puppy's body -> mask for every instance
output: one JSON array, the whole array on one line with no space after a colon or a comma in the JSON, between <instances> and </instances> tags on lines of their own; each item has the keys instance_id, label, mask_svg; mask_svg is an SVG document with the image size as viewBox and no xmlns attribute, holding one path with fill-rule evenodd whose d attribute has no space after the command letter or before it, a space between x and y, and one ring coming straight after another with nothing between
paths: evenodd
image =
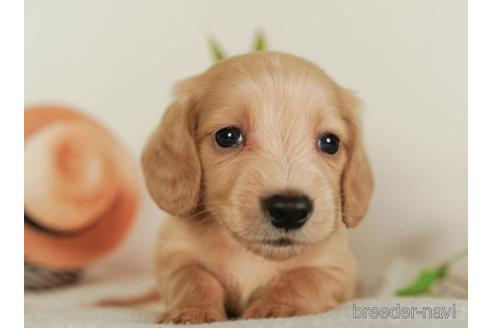
<instances>
[{"instance_id":1,"label":"puppy's body","mask_svg":"<svg viewBox=\"0 0 492 328\"><path fill-rule=\"evenodd\" d=\"M315 65L290 55L275 53L258 53L232 58L219 63L206 72L183 82L178 90L176 101L169 106L159 127L150 140L143 154L142 162L149 191L158 205L172 215L164 225L157 249L156 272L160 292L168 308L161 320L168 322L205 322L226 319L226 311L245 318L292 316L326 311L352 296L356 280L353 260L348 243L346 227L354 227L366 213L372 189L372 177L362 144L356 110L357 100L346 90L337 85Z\"/></svg>"},{"instance_id":2,"label":"puppy's body","mask_svg":"<svg viewBox=\"0 0 492 328\"><path fill-rule=\"evenodd\" d=\"M282 273L293 272L299 269L326 272L326 279L317 279L310 281L293 281L280 292L285 293L301 294L288 299L282 299L271 305L302 305L303 311L296 308L296 312L307 314L325 311L353 295L356 280L353 259L348 243L346 230L343 226L332 235L329 239L308 247L302 254L283 261L273 261L257 255L246 249L213 222L194 223L170 216L163 226L157 249L156 275L161 285L159 286L167 306L172 306L175 301L170 290L174 287L169 284L170 278L180 268L196 265L216 279L223 289L223 299L227 311L238 315L244 312L252 302L262 294L272 280L281 277ZM326 289L332 289L334 294L325 296L322 291ZM271 313L279 316L283 313ZM252 317L258 316L251 312Z\"/></svg>"}]
</instances>

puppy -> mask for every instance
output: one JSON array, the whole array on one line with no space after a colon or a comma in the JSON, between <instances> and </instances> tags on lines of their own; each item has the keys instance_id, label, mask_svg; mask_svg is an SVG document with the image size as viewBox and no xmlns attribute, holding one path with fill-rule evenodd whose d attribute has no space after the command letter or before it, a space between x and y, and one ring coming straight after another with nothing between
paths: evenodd
<instances>
[{"instance_id":1,"label":"puppy","mask_svg":"<svg viewBox=\"0 0 492 328\"><path fill-rule=\"evenodd\" d=\"M338 85L314 64L289 54L266 52L258 52L223 60L204 73L179 83L175 99L166 110L162 120L144 149L141 161L147 186L151 196L161 209L172 215L164 224L157 247L155 269L160 294L167 307L160 321L174 323L198 323L225 320L229 317L256 318L281 317L312 314L329 310L353 296L356 282L354 263L347 237L347 228L355 227L366 213L373 188L373 180L370 167L363 147L357 109L359 102L350 92Z\"/></svg>"}]
</instances>

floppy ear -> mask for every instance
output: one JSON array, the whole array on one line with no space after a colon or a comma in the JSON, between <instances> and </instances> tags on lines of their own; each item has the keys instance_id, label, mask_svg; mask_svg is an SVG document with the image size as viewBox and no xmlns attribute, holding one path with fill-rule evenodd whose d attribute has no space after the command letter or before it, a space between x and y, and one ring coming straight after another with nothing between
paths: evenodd
<instances>
[{"instance_id":1,"label":"floppy ear","mask_svg":"<svg viewBox=\"0 0 492 328\"><path fill-rule=\"evenodd\" d=\"M183 82L177 88L177 99L167 108L159 125L150 138L142 154L141 163L148 191L158 206L163 210L174 216L180 216L191 214L195 209L199 201L201 174L201 167L196 144L194 139L197 117L195 90L191 79Z\"/></svg>"},{"instance_id":2,"label":"floppy ear","mask_svg":"<svg viewBox=\"0 0 492 328\"><path fill-rule=\"evenodd\" d=\"M358 113L360 102L351 92L340 87L337 87L340 101L345 119L349 125L351 133L351 139L347 148L347 162L342 175L341 185L342 201L342 217L345 224L348 228L353 228L360 222L367 212L374 187L373 176L363 144Z\"/></svg>"}]
</instances>

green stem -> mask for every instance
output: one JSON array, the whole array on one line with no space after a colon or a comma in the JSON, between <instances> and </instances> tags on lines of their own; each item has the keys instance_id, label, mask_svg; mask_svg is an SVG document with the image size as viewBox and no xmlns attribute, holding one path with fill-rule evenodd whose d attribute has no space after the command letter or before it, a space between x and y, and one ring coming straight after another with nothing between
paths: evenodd
<instances>
[{"instance_id":1,"label":"green stem","mask_svg":"<svg viewBox=\"0 0 492 328\"><path fill-rule=\"evenodd\" d=\"M451 274L446 277L446 278L449 282L464 289L466 289L468 288L468 284L467 280L455 275L451 275Z\"/></svg>"},{"instance_id":2,"label":"green stem","mask_svg":"<svg viewBox=\"0 0 492 328\"><path fill-rule=\"evenodd\" d=\"M449 258L449 259L444 262L445 263L449 265L454 263L466 257L467 257L468 253L468 249L467 248L462 251Z\"/></svg>"}]
</instances>

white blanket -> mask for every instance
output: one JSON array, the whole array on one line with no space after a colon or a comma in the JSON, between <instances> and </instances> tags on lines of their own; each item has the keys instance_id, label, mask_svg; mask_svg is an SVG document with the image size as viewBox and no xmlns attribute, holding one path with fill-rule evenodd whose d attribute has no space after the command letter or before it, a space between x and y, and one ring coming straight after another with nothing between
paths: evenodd
<instances>
[{"instance_id":1,"label":"white blanket","mask_svg":"<svg viewBox=\"0 0 492 328\"><path fill-rule=\"evenodd\" d=\"M153 286L152 278L145 276L130 278L114 278L110 280L102 280L96 277L88 279L76 286L47 292L25 292L25 327L71 327L75 328L98 327L116 327L120 328L133 327L149 327L164 326L153 323L162 308L160 304L156 303L137 308L101 308L90 305L96 301L109 297L126 297L140 294ZM420 298L397 298L385 297L376 298L357 299L347 303L327 313L316 315L283 319L239 320L208 324L207 327L279 327L283 328L296 327L467 327L467 301L454 299ZM381 312L389 311L386 315Z\"/></svg>"}]
</instances>

